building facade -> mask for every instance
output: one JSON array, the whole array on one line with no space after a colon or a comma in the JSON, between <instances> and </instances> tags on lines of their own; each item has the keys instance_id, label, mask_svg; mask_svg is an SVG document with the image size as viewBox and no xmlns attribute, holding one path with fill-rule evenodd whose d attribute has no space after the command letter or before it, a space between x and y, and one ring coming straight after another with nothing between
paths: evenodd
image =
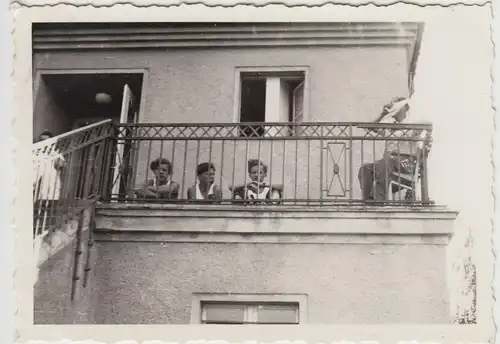
<instances>
[{"instance_id":1,"label":"building facade","mask_svg":"<svg viewBox=\"0 0 500 344\"><path fill-rule=\"evenodd\" d=\"M57 135L109 119L115 124L112 158L93 152L97 167L102 160L110 166L109 176L89 187L108 191L88 217L80 238L74 222L64 225L65 239L52 252L48 243L40 261L40 276L35 289L35 323L161 324L238 323L315 324L450 323L446 251L457 213L432 202L432 194L428 195L425 157L418 183L410 186L411 200L394 197L378 204L362 201L358 172L362 165L382 158L388 141L400 142L410 137L381 136L380 132L432 132L432 126L408 124L370 128L385 104L395 97L409 97L413 91L413 81L424 26L415 23L256 24L212 24L102 25L68 27L60 25L34 27L33 36L34 62L34 138L47 128ZM282 203L259 205L231 202L233 189L248 182L247 160L257 158L266 164L269 184L281 187ZM172 161L173 179L181 185L177 201L139 201L132 190L152 176L150 165L159 156ZM196 184L196 165L211 161L215 167L215 180L224 195L219 205L186 201L187 188ZM70 190L85 190L83 176L66 178ZM76 261L74 251L88 241L87 260ZM80 170L87 158L72 156L71 169ZM77 281L72 302L67 280ZM54 275L69 277L54 283Z\"/></svg>"}]
</instances>

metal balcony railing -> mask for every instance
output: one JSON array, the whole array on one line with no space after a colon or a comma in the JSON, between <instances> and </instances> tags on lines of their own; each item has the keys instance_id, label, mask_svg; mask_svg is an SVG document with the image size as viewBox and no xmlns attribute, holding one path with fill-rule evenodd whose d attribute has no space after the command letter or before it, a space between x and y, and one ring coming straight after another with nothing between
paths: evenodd
<instances>
[{"instance_id":1,"label":"metal balcony railing","mask_svg":"<svg viewBox=\"0 0 500 344\"><path fill-rule=\"evenodd\" d=\"M87 251L82 284L86 286L91 265L90 260L96 202L138 202L235 204L240 205L281 206L309 206L369 204L373 205L426 206L431 204L427 188L427 156L430 150L432 129L431 125L415 125L359 123L259 123L233 124L123 124L115 127L111 121L104 121L37 143L33 145L34 178L33 182L34 238L39 239L60 228L68 221L78 219L71 297L74 301L76 284L82 273L79 268L82 255ZM88 236L83 236L85 211L90 214Z\"/></svg>"},{"instance_id":2,"label":"metal balcony railing","mask_svg":"<svg viewBox=\"0 0 500 344\"><path fill-rule=\"evenodd\" d=\"M120 163L111 193L107 196L110 201L179 203L208 202L219 204L331 205L349 204L398 205L416 206L430 204L427 186L427 156L431 146L432 126L424 124L324 123L253 123L229 124L123 124L118 127L116 141Z\"/></svg>"},{"instance_id":3,"label":"metal balcony railing","mask_svg":"<svg viewBox=\"0 0 500 344\"><path fill-rule=\"evenodd\" d=\"M34 177L34 234L56 228L72 217L87 204L96 200L118 202L193 203L207 201L218 204L319 205L349 204L396 205L431 205L427 188L427 156L430 150L432 129L431 125L354 123L299 123L201 124L123 124L117 127L109 121L104 121L33 145Z\"/></svg>"},{"instance_id":4,"label":"metal balcony railing","mask_svg":"<svg viewBox=\"0 0 500 344\"><path fill-rule=\"evenodd\" d=\"M106 189L111 181L112 153L115 143L113 139L115 129L110 121L105 121L82 128L33 144L33 159L34 177L33 184L34 236L58 228L65 222L73 218L89 204L99 199L101 195L109 193Z\"/></svg>"}]
</instances>

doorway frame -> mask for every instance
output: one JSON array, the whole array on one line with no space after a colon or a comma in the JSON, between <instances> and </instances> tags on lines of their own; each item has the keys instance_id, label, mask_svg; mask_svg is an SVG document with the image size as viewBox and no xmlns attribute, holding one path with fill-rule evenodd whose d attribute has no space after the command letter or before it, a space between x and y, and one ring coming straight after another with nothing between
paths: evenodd
<instances>
[{"instance_id":1,"label":"doorway frame","mask_svg":"<svg viewBox=\"0 0 500 344\"><path fill-rule=\"evenodd\" d=\"M72 68L66 69L62 68L52 69L36 69L33 93L33 108L35 107L38 94L43 75L53 75L76 74L142 74L143 78L141 88L141 95L139 105L139 111L137 119L137 123L141 122L145 114L145 100L146 98L148 81L150 69L148 68L103 68L93 69L95 68L79 69Z\"/></svg>"},{"instance_id":2,"label":"doorway frame","mask_svg":"<svg viewBox=\"0 0 500 344\"><path fill-rule=\"evenodd\" d=\"M138 124L145 118L146 110L145 106L148 87L147 89L148 83L150 68L83 68L41 68L36 70L34 79L33 98L33 113L35 108L38 94L43 75L93 74L142 74L143 78L141 88L141 94L139 102L139 109L136 121ZM133 166L133 176L131 181L132 186L135 187L137 177L135 167L137 166L139 154L135 154L134 160L132 164ZM138 147L134 147L133 150L138 150Z\"/></svg>"}]
</instances>

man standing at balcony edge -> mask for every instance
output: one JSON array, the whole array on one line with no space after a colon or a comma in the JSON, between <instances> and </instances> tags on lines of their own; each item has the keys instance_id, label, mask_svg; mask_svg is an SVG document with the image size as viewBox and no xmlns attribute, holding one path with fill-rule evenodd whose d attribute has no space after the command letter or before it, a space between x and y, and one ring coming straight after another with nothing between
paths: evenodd
<instances>
[{"instance_id":1,"label":"man standing at balcony edge","mask_svg":"<svg viewBox=\"0 0 500 344\"><path fill-rule=\"evenodd\" d=\"M46 147L39 150L37 160L35 166L35 179L33 184L34 190L34 207L35 215L34 232L44 230L55 224L55 213L57 204L61 197L62 179L62 175L66 162L63 155L58 152L57 141ZM40 142L51 139L55 136L49 131L44 130L39 136L35 143ZM37 235L42 233L33 233Z\"/></svg>"},{"instance_id":2,"label":"man standing at balcony edge","mask_svg":"<svg viewBox=\"0 0 500 344\"><path fill-rule=\"evenodd\" d=\"M366 200L385 201L390 181L392 177L392 173L396 171L400 173L413 174L416 167L416 159L413 159L419 150L417 148L418 142L395 142L387 141L383 158L372 163L367 163L362 165L359 170L358 176L362 192L362 199ZM402 97L398 97L393 99L390 103L384 106L382 112L373 123L402 123L407 117L409 106L409 99ZM423 138L426 132L416 132ZM371 130L376 132L376 129Z\"/></svg>"}]
</instances>

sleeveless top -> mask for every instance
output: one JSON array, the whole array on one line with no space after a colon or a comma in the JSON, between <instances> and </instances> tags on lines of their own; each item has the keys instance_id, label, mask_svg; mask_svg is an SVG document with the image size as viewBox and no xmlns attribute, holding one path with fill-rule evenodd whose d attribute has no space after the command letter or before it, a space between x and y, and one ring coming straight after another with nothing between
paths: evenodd
<instances>
[{"instance_id":1,"label":"sleeveless top","mask_svg":"<svg viewBox=\"0 0 500 344\"><path fill-rule=\"evenodd\" d=\"M269 196L270 190L271 190L269 186L265 186L259 194L258 190L256 186L255 191L251 188L247 188L247 198L251 200L264 200L268 199L270 195Z\"/></svg>"},{"instance_id":2,"label":"sleeveless top","mask_svg":"<svg viewBox=\"0 0 500 344\"><path fill-rule=\"evenodd\" d=\"M159 186L157 185L157 181L156 178L153 178L153 185L151 186L155 187ZM165 185L165 186L169 186L171 184L171 180L168 180L166 184Z\"/></svg>"},{"instance_id":3,"label":"sleeveless top","mask_svg":"<svg viewBox=\"0 0 500 344\"><path fill-rule=\"evenodd\" d=\"M233 191L233 197L238 196L242 199L244 199L252 203L254 202L259 203L272 203L281 198L281 193L276 189L271 186L261 182L262 190L258 191L256 183L251 182L251 183L241 186L237 188Z\"/></svg>"},{"instance_id":4,"label":"sleeveless top","mask_svg":"<svg viewBox=\"0 0 500 344\"><path fill-rule=\"evenodd\" d=\"M197 183L196 186L196 192L195 199L200 200L201 200L205 199L205 198L199 188L199 183ZM209 199L210 199L214 197L214 189L215 183L214 183L210 186L206 199Z\"/></svg>"}]
</instances>

